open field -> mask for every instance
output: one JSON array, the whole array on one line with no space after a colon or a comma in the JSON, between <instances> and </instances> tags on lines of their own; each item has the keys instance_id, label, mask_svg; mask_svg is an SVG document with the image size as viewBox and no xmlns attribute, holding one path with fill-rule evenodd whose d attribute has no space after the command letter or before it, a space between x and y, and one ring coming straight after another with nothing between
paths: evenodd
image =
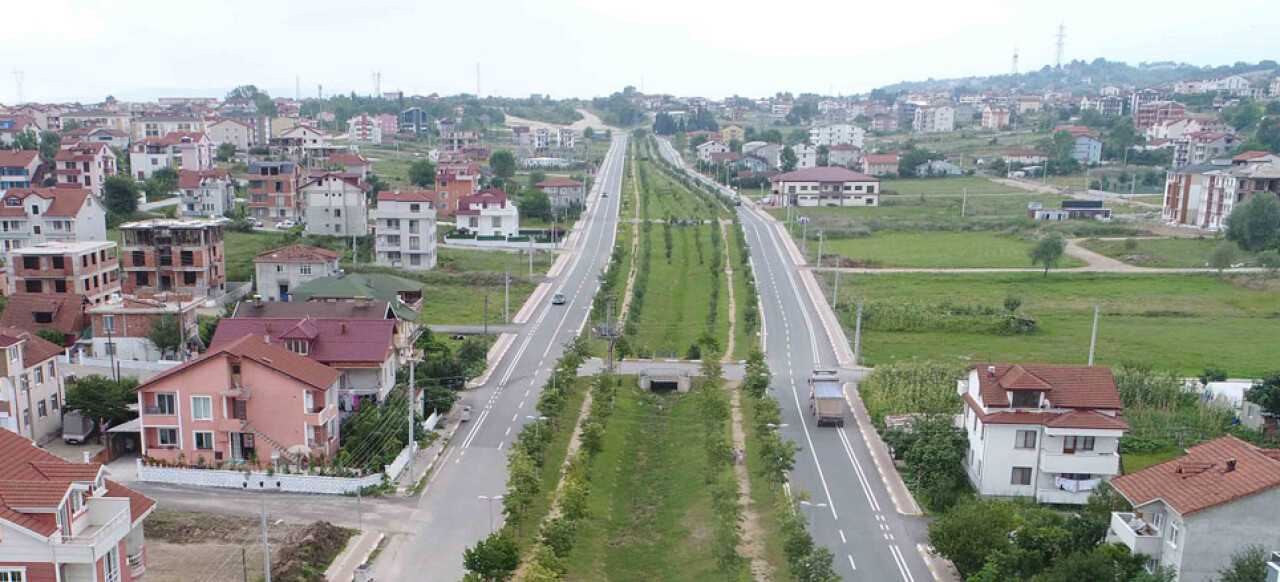
<instances>
[{"instance_id":1,"label":"open field","mask_svg":"<svg viewBox=\"0 0 1280 582\"><path fill-rule=\"evenodd\" d=\"M890 149L904 145L908 141L913 141L919 148L932 150L945 154L958 154L968 152L979 152L983 150L1031 147L1036 141L1049 137L1044 133L1035 133L1028 130L995 132L973 128L967 128L952 132L922 134L914 133L868 138L868 148ZM966 163L964 167L968 168L970 164Z\"/></svg>"},{"instance_id":2,"label":"open field","mask_svg":"<svg viewBox=\"0 0 1280 582\"><path fill-rule=\"evenodd\" d=\"M285 234L281 232L257 231L246 233L227 231L225 235L224 246L226 261L227 277L228 281L248 281L256 277L253 261L255 257L265 251L283 246Z\"/></svg>"},{"instance_id":3,"label":"open field","mask_svg":"<svg viewBox=\"0 0 1280 582\"><path fill-rule=\"evenodd\" d=\"M859 297L873 305L898 306L927 314L921 326L894 326L892 322L864 321L863 350L868 365L912 359L967 362L1000 361L1081 364L1087 362L1094 305L1101 307L1096 360L1099 364L1132 363L1181 374L1197 374L1207 366L1223 367L1233 377L1253 377L1274 369L1274 355L1280 347L1280 337L1275 331L1280 313L1280 287L1273 281L1267 290L1252 290L1205 275L1067 274L1008 273L1004 274L893 274L845 276L841 283L840 316L853 338L854 304ZM1037 327L1033 333L979 331L963 326L963 316L945 315L958 309L979 306L1001 312L1006 295L1021 298L1020 315L1036 318ZM832 280L823 275L828 291Z\"/></svg>"},{"instance_id":4,"label":"open field","mask_svg":"<svg viewBox=\"0 0 1280 582\"><path fill-rule=\"evenodd\" d=\"M1033 268L1027 253L1034 243L1012 236L1002 236L987 232L881 232L869 237L824 241L823 256L835 255L872 267L947 268ZM1081 266L1086 263L1073 257L1063 256L1059 266L1063 268ZM808 244L810 252L816 255L818 242L810 240Z\"/></svg>"},{"instance_id":5,"label":"open field","mask_svg":"<svg viewBox=\"0 0 1280 582\"><path fill-rule=\"evenodd\" d=\"M602 450L593 460L590 473L589 517L579 522L576 545L567 557L567 581L625 580L706 581L717 575L712 545L713 502L704 480L707 462L704 447L691 441L701 440L702 424L692 395L673 394L666 396L643 393L636 385L635 377L621 377Z\"/></svg>"},{"instance_id":6,"label":"open field","mask_svg":"<svg viewBox=\"0 0 1280 582\"><path fill-rule=\"evenodd\" d=\"M1134 248L1129 251L1124 240L1086 240L1079 243L1085 248L1130 264L1148 267L1195 268L1205 267L1214 248L1219 242L1209 239L1171 238L1169 239L1133 239ZM1252 260L1252 254L1241 250L1240 261L1245 262Z\"/></svg>"},{"instance_id":7,"label":"open field","mask_svg":"<svg viewBox=\"0 0 1280 582\"><path fill-rule=\"evenodd\" d=\"M437 271L447 273L472 273L476 272L495 273L509 272L514 276L523 275L527 276L529 272L529 253L503 250L485 250L438 245L438 258ZM553 251L535 251L533 265L535 275L545 274L554 262L556 255Z\"/></svg>"},{"instance_id":8,"label":"open field","mask_svg":"<svg viewBox=\"0 0 1280 582\"><path fill-rule=\"evenodd\" d=\"M458 325L481 324L485 322L485 300L488 299L488 322L492 324L503 323L504 286L500 275L487 277L477 280L464 275L429 274L423 279L427 284L422 308L417 321L428 324ZM513 277L510 289L510 314L513 318L538 285L525 279Z\"/></svg>"}]
</instances>

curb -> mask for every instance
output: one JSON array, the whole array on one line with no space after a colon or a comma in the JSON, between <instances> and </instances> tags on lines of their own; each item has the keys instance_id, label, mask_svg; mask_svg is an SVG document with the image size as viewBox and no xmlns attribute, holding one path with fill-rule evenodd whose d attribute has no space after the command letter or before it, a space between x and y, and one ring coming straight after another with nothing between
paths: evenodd
<instances>
[{"instance_id":1,"label":"curb","mask_svg":"<svg viewBox=\"0 0 1280 582\"><path fill-rule=\"evenodd\" d=\"M845 382L842 387L846 400L854 414L861 434L883 483L891 498L898 513L906 516L921 517L923 513L893 463L886 446L878 434L871 426L871 420L852 383Z\"/></svg>"},{"instance_id":2,"label":"curb","mask_svg":"<svg viewBox=\"0 0 1280 582\"><path fill-rule=\"evenodd\" d=\"M496 366L501 360L509 349L518 335L517 333L501 333L498 338L490 349L486 357L487 365L485 370L482 375L466 382L464 389L469 389L478 387L483 385L488 381Z\"/></svg>"},{"instance_id":3,"label":"curb","mask_svg":"<svg viewBox=\"0 0 1280 582\"><path fill-rule=\"evenodd\" d=\"M326 580L337 582L345 582L343 579L338 577L339 572L332 568L342 568L337 565L346 560L340 560L341 554L332 561L330 569L327 569L324 574ZM369 558L386 537L384 533L378 531L375 541L365 552L356 566L367 563ZM359 540L365 536L372 533L366 531L358 535L353 541L355 546L359 546Z\"/></svg>"}]
</instances>

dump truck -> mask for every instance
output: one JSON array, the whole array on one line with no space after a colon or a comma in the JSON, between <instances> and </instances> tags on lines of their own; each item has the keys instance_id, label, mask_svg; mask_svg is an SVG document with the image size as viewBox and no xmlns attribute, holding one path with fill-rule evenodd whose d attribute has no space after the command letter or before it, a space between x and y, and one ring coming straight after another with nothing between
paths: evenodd
<instances>
[{"instance_id":1,"label":"dump truck","mask_svg":"<svg viewBox=\"0 0 1280 582\"><path fill-rule=\"evenodd\" d=\"M812 372L809 381L811 391L810 402L811 412L815 419L818 426L825 424L833 424L839 427L844 427L845 400L837 370L831 369L817 369Z\"/></svg>"},{"instance_id":2,"label":"dump truck","mask_svg":"<svg viewBox=\"0 0 1280 582\"><path fill-rule=\"evenodd\" d=\"M93 433L96 425L94 421L88 418L84 417L80 411L70 411L63 415L63 429L62 436L65 443L70 444L84 444Z\"/></svg>"}]
</instances>

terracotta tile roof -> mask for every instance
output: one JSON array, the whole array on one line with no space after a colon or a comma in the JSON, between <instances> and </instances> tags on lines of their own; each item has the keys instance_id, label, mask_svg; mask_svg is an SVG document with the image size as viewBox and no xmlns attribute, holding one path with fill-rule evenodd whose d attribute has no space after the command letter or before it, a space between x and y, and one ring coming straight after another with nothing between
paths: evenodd
<instances>
[{"instance_id":1,"label":"terracotta tile roof","mask_svg":"<svg viewBox=\"0 0 1280 582\"><path fill-rule=\"evenodd\" d=\"M82 310L84 296L76 294L44 294L20 292L11 295L4 311L0 315L0 327L13 327L34 334L43 329L53 329L68 335L78 334L86 325L86 319ZM52 323L37 323L35 313L53 312Z\"/></svg>"},{"instance_id":2,"label":"terracotta tile roof","mask_svg":"<svg viewBox=\"0 0 1280 582\"><path fill-rule=\"evenodd\" d=\"M568 187L583 186L583 183L576 180L565 178L552 178L540 182L536 184L536 188L555 187Z\"/></svg>"},{"instance_id":3,"label":"terracotta tile roof","mask_svg":"<svg viewBox=\"0 0 1280 582\"><path fill-rule=\"evenodd\" d=\"M370 165L371 161L358 154L348 153L336 153L330 155L327 160L329 164L344 165Z\"/></svg>"},{"instance_id":4,"label":"terracotta tile roof","mask_svg":"<svg viewBox=\"0 0 1280 582\"><path fill-rule=\"evenodd\" d=\"M1003 156L1038 156L1043 157L1048 155L1041 150L1031 149L1006 149L999 152L998 153Z\"/></svg>"},{"instance_id":5,"label":"terracotta tile roof","mask_svg":"<svg viewBox=\"0 0 1280 582\"><path fill-rule=\"evenodd\" d=\"M837 166L818 166L789 172L772 177L770 181L777 182L879 182L880 180L862 173Z\"/></svg>"},{"instance_id":6,"label":"terracotta tile roof","mask_svg":"<svg viewBox=\"0 0 1280 582\"><path fill-rule=\"evenodd\" d=\"M866 164L895 164L899 163L899 158L898 154L866 154L863 159Z\"/></svg>"},{"instance_id":7,"label":"terracotta tile roof","mask_svg":"<svg viewBox=\"0 0 1280 582\"><path fill-rule=\"evenodd\" d=\"M499 203L503 207L507 206L509 199L508 194L501 190L494 188L490 188L473 195L460 197L457 207L459 215L478 214L479 210L473 210L470 205L477 204L484 204Z\"/></svg>"},{"instance_id":8,"label":"terracotta tile roof","mask_svg":"<svg viewBox=\"0 0 1280 582\"><path fill-rule=\"evenodd\" d=\"M43 215L50 216L71 218L77 216L92 194L89 190L76 188L32 188L28 189L10 189L4 194L4 199L16 199L23 200L32 195L51 201L50 205ZM13 206L6 203L0 206L0 215L7 216L26 216L25 204Z\"/></svg>"},{"instance_id":9,"label":"terracotta tile roof","mask_svg":"<svg viewBox=\"0 0 1280 582\"><path fill-rule=\"evenodd\" d=\"M65 496L72 482L92 482L103 468L98 463L82 464L70 463L36 446L22 435L0 429L0 518L41 535L51 535L57 532L57 525L51 514L31 514L17 511L28 508L55 508ZM107 479L105 496L130 499L131 517L135 523L150 512L156 501Z\"/></svg>"},{"instance_id":10,"label":"terracotta tile roof","mask_svg":"<svg viewBox=\"0 0 1280 582\"><path fill-rule=\"evenodd\" d=\"M380 364L393 354L393 336L396 321L387 319L318 319L307 316L303 318L244 318L222 319L210 344L211 351L232 344L244 337L251 337L261 342L263 337L268 337L273 347L286 339L309 339L313 341L306 359L324 364L349 363Z\"/></svg>"},{"instance_id":11,"label":"terracotta tile roof","mask_svg":"<svg viewBox=\"0 0 1280 582\"><path fill-rule=\"evenodd\" d=\"M178 375L191 368L213 360L232 356L253 361L319 389L326 389L342 376L336 370L307 357L295 353L277 344L267 344L257 335L227 333L224 337L235 337L230 341L218 341L218 336L224 336L222 332L217 332L209 350L197 358L160 373L136 387L140 390L163 379ZM218 325L220 330L226 324L238 321L262 321L225 319Z\"/></svg>"},{"instance_id":12,"label":"terracotta tile roof","mask_svg":"<svg viewBox=\"0 0 1280 582\"><path fill-rule=\"evenodd\" d=\"M179 188L184 189L196 189L201 187L204 180L227 181L229 177L228 171L224 170L205 170L201 171L193 170L179 170Z\"/></svg>"},{"instance_id":13,"label":"terracotta tile roof","mask_svg":"<svg viewBox=\"0 0 1280 582\"><path fill-rule=\"evenodd\" d=\"M428 191L397 191L393 192L387 191L378 192L377 199L379 201L421 202L435 202L434 196L437 193Z\"/></svg>"},{"instance_id":14,"label":"terracotta tile roof","mask_svg":"<svg viewBox=\"0 0 1280 582\"><path fill-rule=\"evenodd\" d=\"M23 346L23 362L29 368L42 363L64 352L64 347L53 343L38 336L16 327L8 327L0 329L0 345L8 346L23 340L27 341Z\"/></svg>"},{"instance_id":15,"label":"terracotta tile roof","mask_svg":"<svg viewBox=\"0 0 1280 582\"><path fill-rule=\"evenodd\" d=\"M0 151L0 167L26 167L38 159L38 152L34 150L18 150L16 151L5 149Z\"/></svg>"},{"instance_id":16,"label":"terracotta tile roof","mask_svg":"<svg viewBox=\"0 0 1280 582\"><path fill-rule=\"evenodd\" d=\"M109 152L107 143L97 142L80 142L69 148L63 149L58 152L55 157L55 161L93 161L97 155L104 155Z\"/></svg>"},{"instance_id":17,"label":"terracotta tile roof","mask_svg":"<svg viewBox=\"0 0 1280 582\"><path fill-rule=\"evenodd\" d=\"M859 151L862 149L852 144L845 144L837 144L829 148L830 151Z\"/></svg>"},{"instance_id":18,"label":"terracotta tile roof","mask_svg":"<svg viewBox=\"0 0 1280 582\"><path fill-rule=\"evenodd\" d=\"M966 371L978 370L979 392L986 407L1006 407L1010 405L1005 391L1042 391L1055 408L1120 410L1123 406L1110 368L1105 366L1050 365L1034 364L1018 365L1002 364L974 364L966 367ZM995 369L993 374L987 371L992 365Z\"/></svg>"},{"instance_id":19,"label":"terracotta tile roof","mask_svg":"<svg viewBox=\"0 0 1280 582\"><path fill-rule=\"evenodd\" d=\"M968 393L961 397L984 423L995 424L1043 425L1050 428L1065 428L1126 431L1131 427L1117 418L1108 416L1094 411L1074 411L1063 413L1023 411L1001 411L984 414L977 401Z\"/></svg>"},{"instance_id":20,"label":"terracotta tile roof","mask_svg":"<svg viewBox=\"0 0 1280 582\"><path fill-rule=\"evenodd\" d=\"M1263 449L1228 435L1188 449L1186 455L1112 480L1112 485L1134 505L1141 505L1158 499L1162 500L1184 516L1280 486L1280 462L1273 456L1274 450ZM1235 460L1235 469L1229 469L1230 460Z\"/></svg>"},{"instance_id":21,"label":"terracotta tile roof","mask_svg":"<svg viewBox=\"0 0 1280 582\"><path fill-rule=\"evenodd\" d=\"M1277 155L1268 151L1250 150L1237 155L1232 158L1233 161L1243 161ZM0 154L0 160L3 160L3 154ZM2 162L0 165L4 165Z\"/></svg>"},{"instance_id":22,"label":"terracotta tile roof","mask_svg":"<svg viewBox=\"0 0 1280 582\"><path fill-rule=\"evenodd\" d=\"M268 250L256 256L253 263L324 263L340 259L341 254L335 251L302 244L295 244L283 248Z\"/></svg>"},{"instance_id":23,"label":"terracotta tile roof","mask_svg":"<svg viewBox=\"0 0 1280 582\"><path fill-rule=\"evenodd\" d=\"M362 181L358 175L341 172L317 172L309 175L307 180L301 184L301 187L305 187L322 182L326 177L334 177L348 184L367 191L372 187L368 184Z\"/></svg>"}]
</instances>

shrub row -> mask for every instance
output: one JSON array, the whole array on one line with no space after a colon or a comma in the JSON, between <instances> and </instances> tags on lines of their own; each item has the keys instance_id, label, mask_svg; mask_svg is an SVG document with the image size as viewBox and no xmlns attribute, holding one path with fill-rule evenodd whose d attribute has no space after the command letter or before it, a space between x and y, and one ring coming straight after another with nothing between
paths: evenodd
<instances>
[{"instance_id":1,"label":"shrub row","mask_svg":"<svg viewBox=\"0 0 1280 582\"><path fill-rule=\"evenodd\" d=\"M863 305L863 326L865 330L904 332L942 331L953 332L964 332L1009 335L1032 333L1036 330L1036 319L993 307L980 305L961 305L948 303L928 304L909 302L868 302ZM856 304L846 303L839 306L838 310L845 319L856 318Z\"/></svg>"}]
</instances>

